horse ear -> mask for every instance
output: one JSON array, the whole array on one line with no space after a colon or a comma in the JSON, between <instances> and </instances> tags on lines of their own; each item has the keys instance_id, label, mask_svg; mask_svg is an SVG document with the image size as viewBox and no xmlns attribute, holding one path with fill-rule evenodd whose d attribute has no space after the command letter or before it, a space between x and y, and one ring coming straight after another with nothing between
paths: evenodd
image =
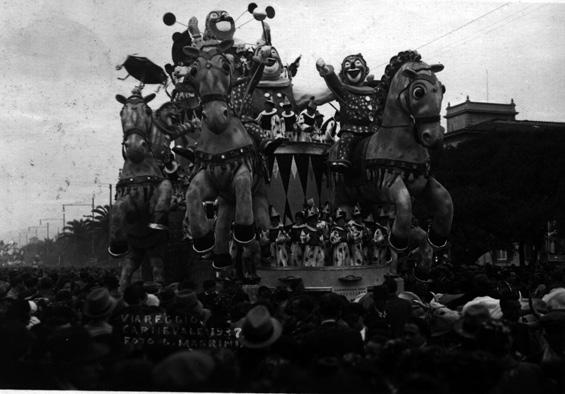
<instances>
[{"instance_id":1,"label":"horse ear","mask_svg":"<svg viewBox=\"0 0 565 394\"><path fill-rule=\"evenodd\" d=\"M119 94L118 93L115 97L118 102L125 105L125 104L127 100L123 95Z\"/></svg>"},{"instance_id":2,"label":"horse ear","mask_svg":"<svg viewBox=\"0 0 565 394\"><path fill-rule=\"evenodd\" d=\"M198 49L191 46L184 46L183 49L184 54L188 56L188 57L192 59L196 59L200 54L200 52Z\"/></svg>"},{"instance_id":3,"label":"horse ear","mask_svg":"<svg viewBox=\"0 0 565 394\"><path fill-rule=\"evenodd\" d=\"M406 69L402 71L402 75L410 79L414 79L417 78L417 74L414 70L407 68Z\"/></svg>"},{"instance_id":4,"label":"horse ear","mask_svg":"<svg viewBox=\"0 0 565 394\"><path fill-rule=\"evenodd\" d=\"M154 93L152 93L150 94L145 97L144 98L144 102L147 103L148 103L153 100L156 96L156 94Z\"/></svg>"},{"instance_id":5,"label":"horse ear","mask_svg":"<svg viewBox=\"0 0 565 394\"><path fill-rule=\"evenodd\" d=\"M228 50L233 46L234 42L233 40L224 40L218 45L218 49L222 52L224 52Z\"/></svg>"},{"instance_id":6,"label":"horse ear","mask_svg":"<svg viewBox=\"0 0 565 394\"><path fill-rule=\"evenodd\" d=\"M443 70L444 69L444 65L440 64L434 64L430 66L430 70L435 73L437 73Z\"/></svg>"}]
</instances>

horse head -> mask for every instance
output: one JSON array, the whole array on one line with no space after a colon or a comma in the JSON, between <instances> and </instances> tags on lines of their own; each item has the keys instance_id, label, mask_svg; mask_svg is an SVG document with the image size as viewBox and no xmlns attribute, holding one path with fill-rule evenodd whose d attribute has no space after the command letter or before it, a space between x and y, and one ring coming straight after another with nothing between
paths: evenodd
<instances>
[{"instance_id":1,"label":"horse head","mask_svg":"<svg viewBox=\"0 0 565 394\"><path fill-rule=\"evenodd\" d=\"M204 46L200 49L188 46L184 47L184 52L189 58L194 60L190 66L188 72L189 78L188 82L194 86L200 98L202 107L202 121L213 133L220 134L226 130L231 120L231 112L228 107L228 95L231 89L233 67L227 56L223 53L233 45L233 41L229 40L216 45L210 46Z\"/></svg>"},{"instance_id":2,"label":"horse head","mask_svg":"<svg viewBox=\"0 0 565 394\"><path fill-rule=\"evenodd\" d=\"M444 66L440 64L429 65L420 61L404 63L394 75L390 84L383 117L383 127L397 127L410 125L409 129L413 131L416 142L427 148L434 148L440 146L443 140L444 129L440 124L441 103L445 92L445 87L437 78L435 74L443 70Z\"/></svg>"},{"instance_id":3,"label":"horse head","mask_svg":"<svg viewBox=\"0 0 565 394\"><path fill-rule=\"evenodd\" d=\"M131 97L126 98L120 94L116 95L116 100L123 105L120 114L123 132L123 154L125 159L137 163L141 162L150 152L150 140L152 124L152 109L147 105L156 95L153 93L143 98L138 90L133 90Z\"/></svg>"}]
</instances>

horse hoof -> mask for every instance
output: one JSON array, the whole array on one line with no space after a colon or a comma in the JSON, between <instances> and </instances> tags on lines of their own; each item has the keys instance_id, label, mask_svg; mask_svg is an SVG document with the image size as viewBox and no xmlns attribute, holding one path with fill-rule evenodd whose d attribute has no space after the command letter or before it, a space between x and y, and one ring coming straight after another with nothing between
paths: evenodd
<instances>
[{"instance_id":1,"label":"horse hoof","mask_svg":"<svg viewBox=\"0 0 565 394\"><path fill-rule=\"evenodd\" d=\"M107 250L111 257L115 258L119 258L123 257L128 254L129 249L127 245L125 245L125 249L123 246L119 245L110 245L107 249Z\"/></svg>"},{"instance_id":2,"label":"horse hoof","mask_svg":"<svg viewBox=\"0 0 565 394\"><path fill-rule=\"evenodd\" d=\"M148 224L148 226L150 229L161 231L164 231L168 230L168 227L164 225L157 223L152 223Z\"/></svg>"}]
</instances>

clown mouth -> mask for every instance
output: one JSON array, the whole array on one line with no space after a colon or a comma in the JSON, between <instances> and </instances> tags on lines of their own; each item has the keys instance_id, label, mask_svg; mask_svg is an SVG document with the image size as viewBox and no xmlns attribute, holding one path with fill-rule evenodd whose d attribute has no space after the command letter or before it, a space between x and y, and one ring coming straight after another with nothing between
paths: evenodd
<instances>
[{"instance_id":1,"label":"clown mouth","mask_svg":"<svg viewBox=\"0 0 565 394\"><path fill-rule=\"evenodd\" d=\"M347 70L347 75L353 80L357 79L361 73L362 70L359 68L354 68Z\"/></svg>"},{"instance_id":2,"label":"clown mouth","mask_svg":"<svg viewBox=\"0 0 565 394\"><path fill-rule=\"evenodd\" d=\"M217 30L223 32L227 32L231 30L232 26L231 22L227 21L218 21L220 22L216 22L215 26Z\"/></svg>"}]
</instances>

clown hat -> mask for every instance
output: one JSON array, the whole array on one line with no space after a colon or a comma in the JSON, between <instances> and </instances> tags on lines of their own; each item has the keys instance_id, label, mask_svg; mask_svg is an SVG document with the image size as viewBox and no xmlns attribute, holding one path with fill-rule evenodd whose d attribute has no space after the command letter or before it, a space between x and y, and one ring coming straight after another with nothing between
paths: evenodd
<instances>
[{"instance_id":1,"label":"clown hat","mask_svg":"<svg viewBox=\"0 0 565 394\"><path fill-rule=\"evenodd\" d=\"M288 107L292 107L292 104L287 96L285 96L284 99L281 104L283 108Z\"/></svg>"},{"instance_id":2,"label":"clown hat","mask_svg":"<svg viewBox=\"0 0 565 394\"><path fill-rule=\"evenodd\" d=\"M346 219L346 213L343 209L339 208L338 207L335 213L335 218L336 220L342 218Z\"/></svg>"},{"instance_id":3,"label":"clown hat","mask_svg":"<svg viewBox=\"0 0 565 394\"><path fill-rule=\"evenodd\" d=\"M359 206L357 205L356 204L353 210L352 216L355 217L361 216L361 210Z\"/></svg>"},{"instance_id":4,"label":"clown hat","mask_svg":"<svg viewBox=\"0 0 565 394\"><path fill-rule=\"evenodd\" d=\"M315 102L315 98L316 97L312 96L309 101L307 105L307 108L312 110L315 111L317 110L317 104Z\"/></svg>"},{"instance_id":5,"label":"clown hat","mask_svg":"<svg viewBox=\"0 0 565 394\"><path fill-rule=\"evenodd\" d=\"M276 218L280 218L280 214L277 211L273 205L271 205L269 206L269 210L270 218L272 219Z\"/></svg>"}]
</instances>

